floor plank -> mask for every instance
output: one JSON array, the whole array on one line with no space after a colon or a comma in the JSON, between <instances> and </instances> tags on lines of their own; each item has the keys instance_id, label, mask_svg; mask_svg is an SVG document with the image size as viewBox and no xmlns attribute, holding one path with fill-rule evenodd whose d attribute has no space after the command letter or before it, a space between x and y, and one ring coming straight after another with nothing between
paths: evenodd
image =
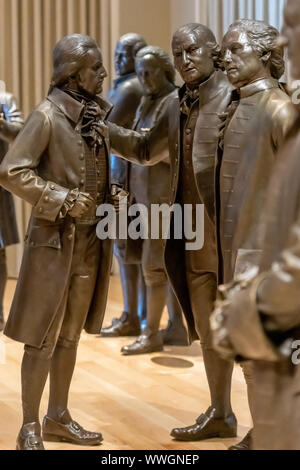
<instances>
[{"instance_id":1,"label":"floor plank","mask_svg":"<svg viewBox=\"0 0 300 470\"><path fill-rule=\"evenodd\" d=\"M175 347L166 347L164 351L147 355L123 357L119 354L122 346L131 342L131 338L109 339L83 334L79 348L77 364L71 389L70 406L74 418L88 429L103 432L104 442L100 449L104 450L224 450L239 439L215 439L192 443L183 443L172 440L169 435L171 428L192 424L197 416L209 406L208 389L200 345L196 342L189 348ZM24 347L0 334L0 450L14 449L16 436L21 422L20 383L20 366ZM232 391L233 407L239 421L239 437L243 436L249 428L251 421L247 404L245 383L240 367L236 366L234 371ZM105 324L109 324L112 317L119 316L122 308L122 297L119 276L112 275ZM5 297L5 312L7 316L15 288L15 281L9 281ZM81 447L58 443L46 443L45 447L50 450L78 449ZM41 406L41 419L47 407L48 389L47 384ZM167 316L165 312L162 322L162 328L167 324ZM99 450L91 446L90 450Z\"/></svg>"}]
</instances>

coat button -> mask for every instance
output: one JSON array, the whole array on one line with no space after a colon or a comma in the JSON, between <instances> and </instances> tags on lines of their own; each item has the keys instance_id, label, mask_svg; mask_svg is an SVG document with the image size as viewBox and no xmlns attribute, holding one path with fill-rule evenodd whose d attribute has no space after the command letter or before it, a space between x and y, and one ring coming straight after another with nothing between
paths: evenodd
<instances>
[{"instance_id":1,"label":"coat button","mask_svg":"<svg viewBox=\"0 0 300 470\"><path fill-rule=\"evenodd\" d=\"M44 202L48 203L46 202L49 202L49 197L47 196L45 196L44 201Z\"/></svg>"},{"instance_id":2,"label":"coat button","mask_svg":"<svg viewBox=\"0 0 300 470\"><path fill-rule=\"evenodd\" d=\"M185 132L186 132L187 135L190 135L191 133L191 129L189 128L187 128Z\"/></svg>"},{"instance_id":3,"label":"coat button","mask_svg":"<svg viewBox=\"0 0 300 470\"><path fill-rule=\"evenodd\" d=\"M53 184L51 184L50 187L51 190L55 190L55 185Z\"/></svg>"},{"instance_id":4,"label":"coat button","mask_svg":"<svg viewBox=\"0 0 300 470\"><path fill-rule=\"evenodd\" d=\"M72 241L73 239L73 235L71 234L69 235L67 236L69 237L67 237L69 241Z\"/></svg>"},{"instance_id":5,"label":"coat button","mask_svg":"<svg viewBox=\"0 0 300 470\"><path fill-rule=\"evenodd\" d=\"M81 173L85 173L85 168L83 167L81 167L80 170Z\"/></svg>"},{"instance_id":6,"label":"coat button","mask_svg":"<svg viewBox=\"0 0 300 470\"><path fill-rule=\"evenodd\" d=\"M82 145L83 143L82 139L81 141L80 139L78 142L78 145Z\"/></svg>"},{"instance_id":7,"label":"coat button","mask_svg":"<svg viewBox=\"0 0 300 470\"><path fill-rule=\"evenodd\" d=\"M82 153L79 157L79 158L81 161L84 160L84 156Z\"/></svg>"},{"instance_id":8,"label":"coat button","mask_svg":"<svg viewBox=\"0 0 300 470\"><path fill-rule=\"evenodd\" d=\"M84 180L82 178L80 181L80 185L84 186L82 185L84 185Z\"/></svg>"},{"instance_id":9,"label":"coat button","mask_svg":"<svg viewBox=\"0 0 300 470\"><path fill-rule=\"evenodd\" d=\"M43 209L41 206L38 210L39 213L43 213Z\"/></svg>"}]
</instances>

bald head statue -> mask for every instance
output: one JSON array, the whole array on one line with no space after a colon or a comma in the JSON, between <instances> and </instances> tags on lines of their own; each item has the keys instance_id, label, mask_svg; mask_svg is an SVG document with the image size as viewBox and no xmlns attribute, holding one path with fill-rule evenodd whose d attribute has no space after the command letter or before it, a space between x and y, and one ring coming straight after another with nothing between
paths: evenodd
<instances>
[{"instance_id":1,"label":"bald head statue","mask_svg":"<svg viewBox=\"0 0 300 470\"><path fill-rule=\"evenodd\" d=\"M135 72L135 58L138 51L147 45L146 41L139 34L133 33L129 33L122 36L119 40L116 46L115 53L115 71L118 76L123 76Z\"/></svg>"},{"instance_id":2,"label":"bald head statue","mask_svg":"<svg viewBox=\"0 0 300 470\"><path fill-rule=\"evenodd\" d=\"M220 58L220 50L213 32L207 27L198 23L190 23L183 26L176 31L173 37L172 46L175 67L180 74L182 78L189 88L196 88L204 81L208 79L219 66Z\"/></svg>"}]
</instances>

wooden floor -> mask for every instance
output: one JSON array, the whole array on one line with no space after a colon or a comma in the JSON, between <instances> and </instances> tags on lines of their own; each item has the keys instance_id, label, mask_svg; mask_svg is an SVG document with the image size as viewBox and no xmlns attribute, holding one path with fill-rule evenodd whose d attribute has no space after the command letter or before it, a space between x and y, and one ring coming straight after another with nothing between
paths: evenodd
<instances>
[{"instance_id":1,"label":"wooden floor","mask_svg":"<svg viewBox=\"0 0 300 470\"><path fill-rule=\"evenodd\" d=\"M114 339L102 339L84 334L81 340L76 368L71 391L70 407L73 417L85 427L93 431L102 431L104 438L103 445L92 450L161 450L165 449L198 450L224 450L239 439L215 439L192 443L182 443L172 440L168 433L174 427L180 427L192 424L197 416L209 406L209 396L199 342L188 348L174 347L166 347L164 352L140 356L122 357L119 351L122 346L132 341L128 338ZM12 341L0 334L0 450L14 449L16 436L21 422L20 387L20 368L23 346ZM239 438L246 433L251 422L247 404L245 384L240 367L236 366L234 373L232 392L233 407L239 422ZM121 286L118 276L112 276L105 326L109 323L111 318L119 315L122 308ZM5 311L7 315L15 286L15 281L9 281L5 299ZM64 444L46 443L45 447L50 450L63 449L76 449L80 447ZM48 386L46 388L41 407L41 419L47 408ZM166 324L167 318L164 314L162 326Z\"/></svg>"}]
</instances>

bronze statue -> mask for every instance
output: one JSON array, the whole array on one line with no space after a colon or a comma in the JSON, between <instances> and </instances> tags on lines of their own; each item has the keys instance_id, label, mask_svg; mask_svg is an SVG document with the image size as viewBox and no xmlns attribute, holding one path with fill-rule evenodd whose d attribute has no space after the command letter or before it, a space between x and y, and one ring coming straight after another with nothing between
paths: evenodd
<instances>
[{"instance_id":1,"label":"bronze statue","mask_svg":"<svg viewBox=\"0 0 300 470\"><path fill-rule=\"evenodd\" d=\"M243 216L236 230L238 242L242 241L249 250L259 247L261 251L260 257L250 256L247 270L245 270L243 279L237 278L236 282L221 289L226 301L219 303L213 315L212 324L215 330L214 339L217 348L224 357L234 357L241 361L252 360L253 377L252 398L252 411L254 427L252 434L252 450L299 450L299 416L298 412L299 352L293 350L299 348L299 327L300 323L299 306L299 139L300 114L287 136L285 144L280 151L273 169L265 179L269 193L262 192L262 197L254 202L253 210L249 212L249 221ZM300 11L299 2L295 0L288 0L285 9L285 25L283 32L289 47L293 78L300 78L299 32L300 20ZM241 210L247 209L249 198L262 188L264 164L263 158L256 158L248 167L252 170L246 197ZM264 124L267 132L274 125L273 116L264 115L263 109L254 129L255 136L262 134ZM248 240L245 235L247 226L249 227L257 219L260 236L255 246L251 231ZM249 272L255 268L260 272L255 276ZM259 200L261 204L259 213L258 208Z\"/></svg>"},{"instance_id":2,"label":"bronze statue","mask_svg":"<svg viewBox=\"0 0 300 470\"><path fill-rule=\"evenodd\" d=\"M220 51L213 33L206 27L195 22L182 27L174 35L172 45L175 64L185 83L155 127L145 137L109 123L109 133L112 147L116 153L131 161L152 166L170 154L172 176L171 191L169 197L170 207L177 201L182 205L190 203L195 211L197 204L205 204L205 243L203 249L196 251L185 251L185 241L170 237L165 244L165 262L168 275L187 320L191 342L200 337L211 397L211 405L205 413L200 415L195 424L186 428L173 430L171 434L175 439L192 441L215 437L235 437L237 428L236 418L232 411L230 399L231 378L234 362L220 359L213 349L209 319L216 298L218 263L215 235L215 155L218 147L219 129L222 123L222 116L230 102L232 89L225 75L218 69L220 56Z\"/></svg>"},{"instance_id":3,"label":"bronze statue","mask_svg":"<svg viewBox=\"0 0 300 470\"><path fill-rule=\"evenodd\" d=\"M15 213L14 202L11 194L0 186L0 332L4 327L3 304L4 292L7 280L6 255L5 248L10 245L17 244L19 241ZM7 152L9 144L13 142L22 127L23 123L22 117L15 96L3 90L0 94L0 163Z\"/></svg>"},{"instance_id":4,"label":"bronze statue","mask_svg":"<svg viewBox=\"0 0 300 470\"><path fill-rule=\"evenodd\" d=\"M246 276L250 266L255 266L261 253L262 245L263 208L269 178L276 159L276 153L295 120L295 110L290 99L282 89L278 81L284 72L283 48L275 46L280 33L275 28L261 21L244 19L237 21L231 25L223 40L222 47L223 63L229 79L236 89L232 96L232 102L228 110L220 140L219 164L217 196L219 239L219 249L220 283L230 283L234 277ZM253 407L251 392L253 386L252 363L244 362L243 368L248 387L250 411ZM248 433L245 439L231 450L245 450L249 448L251 433ZM258 171L255 186L251 185L251 197L248 193L248 185L255 166ZM243 226L243 233L235 233L238 224ZM260 126L254 134L253 127L259 119Z\"/></svg>"},{"instance_id":5,"label":"bronze statue","mask_svg":"<svg viewBox=\"0 0 300 470\"><path fill-rule=\"evenodd\" d=\"M25 343L25 350L22 366L22 386L23 422L17 441L17 449L32 450L43 450L43 440L72 442L81 445L99 445L102 440L101 434L88 432L72 419L67 407L70 384L75 364L78 341L83 327L87 333L96 334L100 333L106 302L112 254L111 240L100 241L96 235L96 207L109 197L109 142L98 131L97 122L105 118L111 107L97 95L101 93L103 80L107 75L103 65L101 51L93 39L87 36L75 34L63 38L55 46L53 56L54 72L48 97L33 112L0 166L0 181L3 186L31 204L33 208L27 233L21 271L5 332L10 338ZM42 440L39 419L40 401L48 374L50 372L50 394L48 411L42 426Z\"/></svg>"},{"instance_id":6,"label":"bronze statue","mask_svg":"<svg viewBox=\"0 0 300 470\"><path fill-rule=\"evenodd\" d=\"M108 99L114 106L109 116L109 121L130 129L132 128L136 112L143 94L143 90L135 72L135 57L138 51L147 45L145 40L139 35L134 33L129 33L122 36L116 45L115 54L115 69L118 77L108 95ZM124 303L124 310L120 318L114 319L111 325L102 329L101 336L109 337L126 336L137 336L141 333L139 314L141 315L141 321L146 315L146 288L142 272L140 259L128 256L126 243L125 240L117 239L114 244L114 253L118 260L121 280ZM131 168L130 163L111 154L111 182L119 188L129 191L129 179Z\"/></svg>"},{"instance_id":7,"label":"bronze statue","mask_svg":"<svg viewBox=\"0 0 300 470\"><path fill-rule=\"evenodd\" d=\"M145 240L127 240L127 253L131 250L136 253L139 248L142 265L143 274L147 288L146 294L147 302L147 315L146 328L133 344L122 348L122 353L127 355L148 353L163 350L163 344L187 345L187 333L183 325L181 310L171 287L168 282L164 267L164 246L161 238L155 239L149 238ZM152 129L165 112L169 104L178 94L175 84L175 70L167 53L158 47L148 46L138 52L136 58L136 72L145 93L138 110L133 128L139 132ZM149 167L138 165L131 165L129 180L129 188L130 194L129 205L136 203L142 204L148 208L150 214L151 204L162 204L167 202L171 190L170 167L170 161L168 157L156 165ZM167 303L170 319L168 327L163 333L159 332L159 326L163 310ZM149 216L149 226L151 229L151 221Z\"/></svg>"}]
</instances>

